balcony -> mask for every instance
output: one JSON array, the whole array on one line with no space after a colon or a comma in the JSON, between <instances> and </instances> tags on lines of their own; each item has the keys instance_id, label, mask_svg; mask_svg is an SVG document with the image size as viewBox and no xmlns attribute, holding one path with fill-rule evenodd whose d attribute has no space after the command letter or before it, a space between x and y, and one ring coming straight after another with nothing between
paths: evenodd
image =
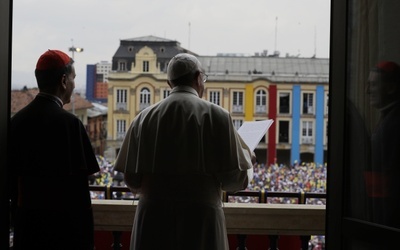
<instances>
[{"instance_id":1,"label":"balcony","mask_svg":"<svg viewBox=\"0 0 400 250\"><path fill-rule=\"evenodd\" d=\"M243 105L233 105L232 108L232 112L235 113L243 113Z\"/></svg>"},{"instance_id":2,"label":"balcony","mask_svg":"<svg viewBox=\"0 0 400 250\"><path fill-rule=\"evenodd\" d=\"M119 110L125 110L123 111L127 110L127 103L125 102L117 102L116 105L116 109Z\"/></svg>"},{"instance_id":3,"label":"balcony","mask_svg":"<svg viewBox=\"0 0 400 250\"><path fill-rule=\"evenodd\" d=\"M266 114L267 111L266 106L267 105L256 105L255 108L255 113L258 114Z\"/></svg>"},{"instance_id":4,"label":"balcony","mask_svg":"<svg viewBox=\"0 0 400 250\"><path fill-rule=\"evenodd\" d=\"M326 193L297 193L275 192L253 191L242 191L235 193L224 193L224 199L223 208L225 213L228 236L230 243L230 249L247 249L245 246L255 244L248 239L257 240L249 236L263 236L267 237L268 241L262 243L266 245L265 249L275 250L286 250L278 246L285 241L293 241L285 244L296 248L297 249L309 250L309 242L312 235L325 235L325 205L315 205L305 204L308 199L326 199ZM113 192L130 192L126 187L100 186L91 186L91 190L105 193L105 199L94 199L93 202L95 229L98 232L113 232L113 243L107 246L109 250L111 245L115 246L112 249L127 249L126 243L121 247L121 231L130 234L138 200L112 200ZM297 204L272 204L266 203L271 197L288 197L299 200ZM235 197L252 197L257 198L259 203L232 203L227 201ZM263 249L265 248L251 248L254 249Z\"/></svg>"},{"instance_id":5,"label":"balcony","mask_svg":"<svg viewBox=\"0 0 400 250\"><path fill-rule=\"evenodd\" d=\"M301 143L304 144L313 144L314 142L313 137L302 137L301 139Z\"/></svg>"}]
</instances>

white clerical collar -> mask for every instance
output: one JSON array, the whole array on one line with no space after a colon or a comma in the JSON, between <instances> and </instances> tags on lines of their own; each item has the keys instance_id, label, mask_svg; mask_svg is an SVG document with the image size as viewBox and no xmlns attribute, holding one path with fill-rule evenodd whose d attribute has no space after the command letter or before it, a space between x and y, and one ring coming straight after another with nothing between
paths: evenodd
<instances>
[{"instance_id":1,"label":"white clerical collar","mask_svg":"<svg viewBox=\"0 0 400 250\"><path fill-rule=\"evenodd\" d=\"M393 106L395 106L398 102L399 104L399 101L396 101L392 102L383 107L379 109L380 112L384 112L389 109Z\"/></svg>"},{"instance_id":2,"label":"white clerical collar","mask_svg":"<svg viewBox=\"0 0 400 250\"><path fill-rule=\"evenodd\" d=\"M197 91L193 88L193 87L185 85L178 85L180 86L176 86L172 89L171 93L178 92L188 92L196 95L197 97L198 95Z\"/></svg>"}]
</instances>

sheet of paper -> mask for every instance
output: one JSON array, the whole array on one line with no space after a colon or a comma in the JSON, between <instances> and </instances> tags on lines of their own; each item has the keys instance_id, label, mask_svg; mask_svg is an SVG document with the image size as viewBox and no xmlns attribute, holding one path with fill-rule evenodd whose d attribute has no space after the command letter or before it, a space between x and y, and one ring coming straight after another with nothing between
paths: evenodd
<instances>
[{"instance_id":1,"label":"sheet of paper","mask_svg":"<svg viewBox=\"0 0 400 250\"><path fill-rule=\"evenodd\" d=\"M256 148L262 138L266 133L272 124L273 122L272 118L267 120L255 121L248 122L250 121L245 121L242 125L238 130L238 132L245 142L253 152L255 148Z\"/></svg>"}]
</instances>

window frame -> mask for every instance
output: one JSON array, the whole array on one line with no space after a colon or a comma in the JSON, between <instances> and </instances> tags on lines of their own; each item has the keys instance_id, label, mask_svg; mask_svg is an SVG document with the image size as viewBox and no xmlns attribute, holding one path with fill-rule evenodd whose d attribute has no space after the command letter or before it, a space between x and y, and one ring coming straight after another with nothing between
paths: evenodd
<instances>
[{"instance_id":1,"label":"window frame","mask_svg":"<svg viewBox=\"0 0 400 250\"><path fill-rule=\"evenodd\" d=\"M115 109L118 110L128 110L128 89L126 88L116 88L115 91Z\"/></svg>"},{"instance_id":2,"label":"window frame","mask_svg":"<svg viewBox=\"0 0 400 250\"><path fill-rule=\"evenodd\" d=\"M232 107L232 113L244 113L244 91L242 90L235 90L233 91L232 92L232 97L231 101Z\"/></svg>"},{"instance_id":3,"label":"window frame","mask_svg":"<svg viewBox=\"0 0 400 250\"><path fill-rule=\"evenodd\" d=\"M255 98L254 102L255 112L257 114L263 114L267 113L268 108L267 105L267 98L268 92L264 89L257 89L255 93Z\"/></svg>"},{"instance_id":4,"label":"window frame","mask_svg":"<svg viewBox=\"0 0 400 250\"><path fill-rule=\"evenodd\" d=\"M315 104L316 100L316 95L315 91L302 91L301 94L301 114L306 115L315 115L316 108ZM305 104L307 105L307 109L309 110L311 106L313 110L305 112ZM305 101L305 95L307 95L307 101ZM311 104L313 105L310 105L310 99L312 103ZM310 98L310 95L312 95L312 98Z\"/></svg>"}]
</instances>

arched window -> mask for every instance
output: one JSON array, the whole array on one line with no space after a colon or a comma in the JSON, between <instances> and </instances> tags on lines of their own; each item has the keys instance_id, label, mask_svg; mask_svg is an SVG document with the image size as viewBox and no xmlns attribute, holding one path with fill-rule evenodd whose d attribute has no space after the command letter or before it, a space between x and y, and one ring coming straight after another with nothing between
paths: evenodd
<instances>
[{"instance_id":1,"label":"arched window","mask_svg":"<svg viewBox=\"0 0 400 250\"><path fill-rule=\"evenodd\" d=\"M258 90L256 93L256 99L255 112L258 113L266 113L266 91L264 90Z\"/></svg>"},{"instance_id":2,"label":"arched window","mask_svg":"<svg viewBox=\"0 0 400 250\"><path fill-rule=\"evenodd\" d=\"M150 106L151 93L150 92L148 88L143 88L140 92L140 110L142 110Z\"/></svg>"}]
</instances>

